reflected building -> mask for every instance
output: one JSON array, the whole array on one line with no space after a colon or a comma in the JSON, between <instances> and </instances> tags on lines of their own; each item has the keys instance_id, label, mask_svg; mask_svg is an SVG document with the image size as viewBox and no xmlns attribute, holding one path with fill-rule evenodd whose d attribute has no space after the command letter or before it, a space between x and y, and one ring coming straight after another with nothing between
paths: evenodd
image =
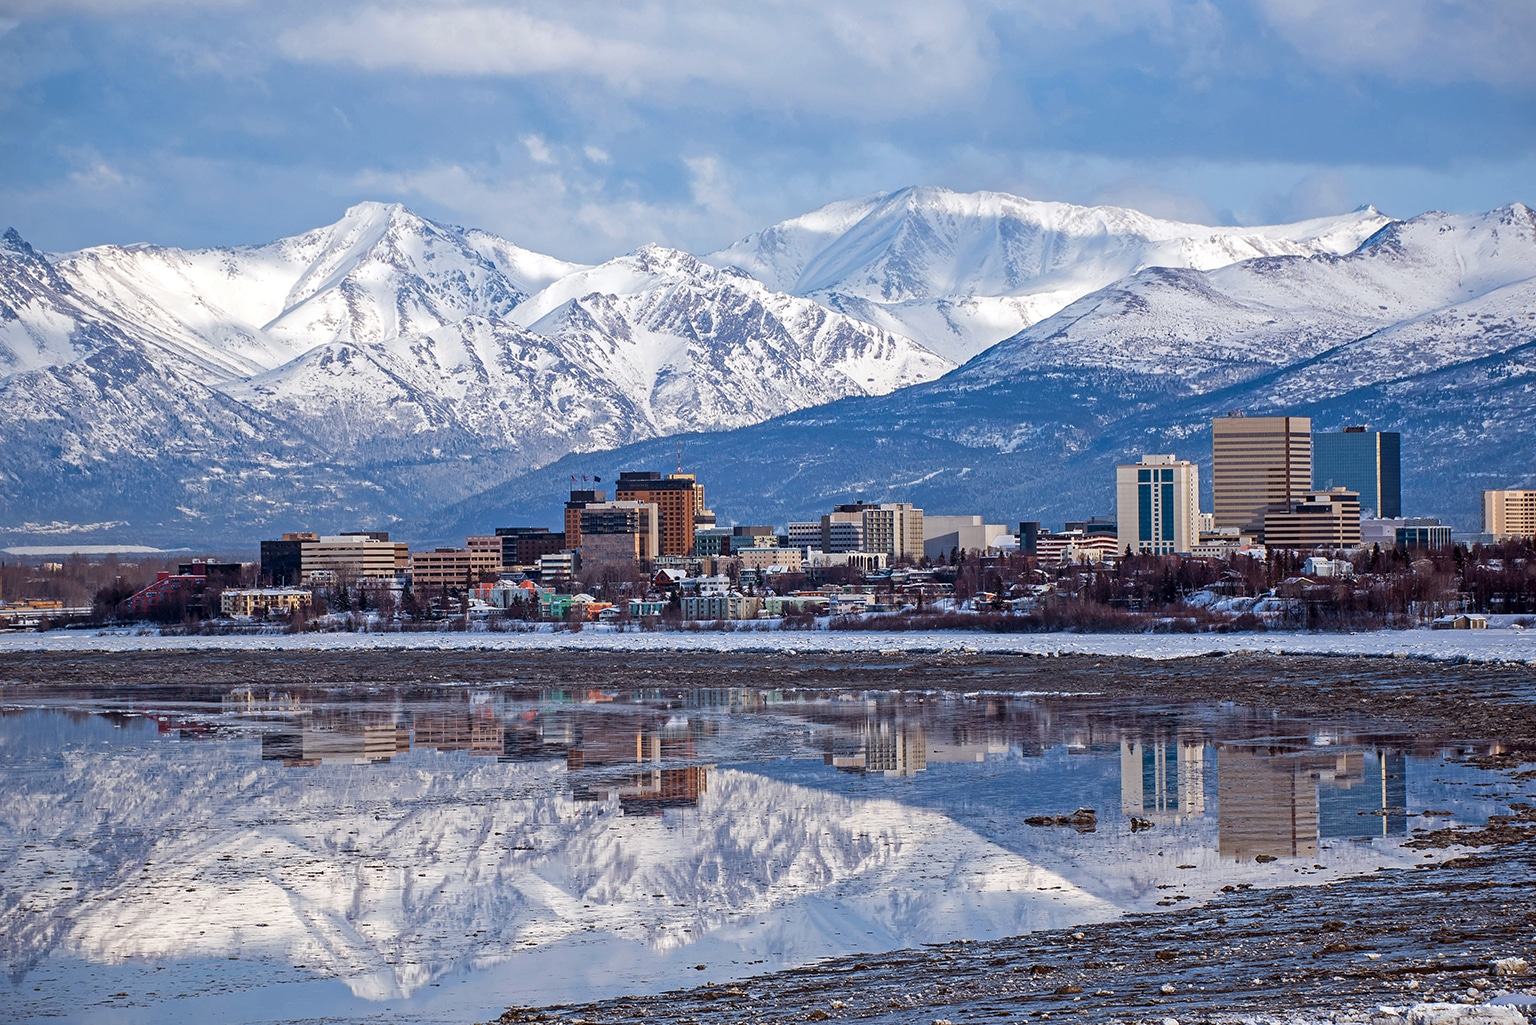
<instances>
[{"instance_id":1,"label":"reflected building","mask_svg":"<svg viewBox=\"0 0 1536 1025\"><path fill-rule=\"evenodd\" d=\"M1319 806L1320 834L1323 838L1406 835L1408 828L1406 755L1400 751L1378 751L1370 758L1363 754L1353 756L1350 772L1343 774L1320 772Z\"/></svg>"},{"instance_id":2,"label":"reflected building","mask_svg":"<svg viewBox=\"0 0 1536 1025\"><path fill-rule=\"evenodd\" d=\"M690 722L598 730L580 728L577 740L565 751L567 771L583 774L571 786L574 801L606 801L617 797L623 815L659 815L670 809L697 807L707 788L708 765L678 763L697 761L697 743ZM638 769L613 776L605 773L589 774L589 770L611 769L625 765Z\"/></svg>"},{"instance_id":3,"label":"reflected building","mask_svg":"<svg viewBox=\"0 0 1536 1025\"><path fill-rule=\"evenodd\" d=\"M1282 750L1224 747L1218 754L1218 818L1221 855L1243 860L1263 855L1275 857L1309 857L1317 854L1320 839L1400 835L1407 832L1406 755L1395 751L1374 752L1317 750Z\"/></svg>"},{"instance_id":4,"label":"reflected building","mask_svg":"<svg viewBox=\"0 0 1536 1025\"><path fill-rule=\"evenodd\" d=\"M388 763L395 754L409 750L411 745L408 725L390 720L365 720L352 717L316 717L303 723L262 733L262 761L279 761L289 767L314 767L322 764L343 765L362 765Z\"/></svg>"},{"instance_id":5,"label":"reflected building","mask_svg":"<svg viewBox=\"0 0 1536 1025\"><path fill-rule=\"evenodd\" d=\"M432 710L419 714L414 722L414 741L416 747L428 747L443 751L465 751L472 756L493 757L502 755L504 750L503 728L500 720L491 712L449 711Z\"/></svg>"},{"instance_id":6,"label":"reflected building","mask_svg":"<svg viewBox=\"0 0 1536 1025\"><path fill-rule=\"evenodd\" d=\"M860 731L835 730L827 741L824 762L842 772L861 774L880 773L888 777L909 777L927 768L927 737L923 727L896 720L881 720L867 717Z\"/></svg>"},{"instance_id":7,"label":"reflected building","mask_svg":"<svg viewBox=\"0 0 1536 1025\"><path fill-rule=\"evenodd\" d=\"M1122 738L1120 747L1122 811L1128 816L1145 818L1160 822L1178 823L1185 818L1203 816L1206 810L1206 746L1202 740L1145 741L1140 738Z\"/></svg>"},{"instance_id":8,"label":"reflected building","mask_svg":"<svg viewBox=\"0 0 1536 1025\"><path fill-rule=\"evenodd\" d=\"M1259 857L1271 858L1315 856L1318 849L1319 808L1316 783L1297 758L1274 754L1266 749L1222 747L1217 755L1218 837L1220 856L1246 861Z\"/></svg>"}]
</instances>

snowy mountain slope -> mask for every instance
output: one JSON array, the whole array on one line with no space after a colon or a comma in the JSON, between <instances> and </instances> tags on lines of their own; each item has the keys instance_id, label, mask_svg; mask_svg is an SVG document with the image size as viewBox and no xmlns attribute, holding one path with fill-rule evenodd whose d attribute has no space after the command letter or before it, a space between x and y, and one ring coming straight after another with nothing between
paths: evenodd
<instances>
[{"instance_id":1,"label":"snowy mountain slope","mask_svg":"<svg viewBox=\"0 0 1536 1025\"><path fill-rule=\"evenodd\" d=\"M703 419L735 418L737 423L754 422L775 404L779 413L853 394L879 394L940 376L953 365L910 341L825 309L812 301L774 292L739 271L715 269L686 253L650 245L634 253L564 278L519 306L512 319L561 342L570 353L579 339L586 343L588 359L600 360L637 393L656 393L693 367L738 390L753 386L760 393L727 395L729 405L704 413ZM692 391L700 403L708 401L696 381ZM688 413L701 407L682 403Z\"/></svg>"},{"instance_id":2,"label":"snowy mountain slope","mask_svg":"<svg viewBox=\"0 0 1536 1025\"><path fill-rule=\"evenodd\" d=\"M365 203L353 207L335 224L259 246L185 251L154 246L102 246L56 258L58 274L103 310L143 325L166 344L190 353L202 350L210 384L274 369L317 345L344 342L367 343L429 330L475 315L503 317L526 295L500 266L525 275L530 268L547 270L564 266L480 232L471 240L464 232L430 222L397 205Z\"/></svg>"},{"instance_id":3,"label":"snowy mountain slope","mask_svg":"<svg viewBox=\"0 0 1536 1025\"><path fill-rule=\"evenodd\" d=\"M704 427L725 430L845 396L875 394L933 378L952 368L943 358L815 302L770 291L739 272L652 246L594 269L543 257L494 236L432 223L397 205L359 204L335 224L261 246L190 251L151 246L104 246L58 257L38 255L13 231L0 242L0 389L12 400L1 417L11 428L0 474L30 482L0 500L1 526L53 521L51 506L72 507L80 522L126 519L196 533L241 517L267 523L268 512L285 507L392 521L424 492L450 502L571 451L608 448L648 437ZM117 515L85 518L84 509L112 506L111 490L127 484L133 500L119 505Z\"/></svg>"},{"instance_id":4,"label":"snowy mountain slope","mask_svg":"<svg viewBox=\"0 0 1536 1025\"><path fill-rule=\"evenodd\" d=\"M959 363L1098 288L1148 267L1210 269L1262 256L1348 253L1389 220L1371 208L1340 217L1267 227L1212 227L1157 220L1130 209L1036 202L1000 193L963 194L925 186L833 206L777 225L707 257L712 263L739 267L771 283L913 338Z\"/></svg>"},{"instance_id":5,"label":"snowy mountain slope","mask_svg":"<svg viewBox=\"0 0 1536 1025\"><path fill-rule=\"evenodd\" d=\"M250 744L216 742L203 745L164 743L110 753L67 751L22 789L0 794L0 836L26 838L49 856L17 863L0 900L0 952L13 979L63 956L102 965L152 959L171 972L212 957L302 964L312 977L341 980L359 998L402 998L448 975L505 962L537 964L540 952L585 939L572 961L595 956L597 942L621 941L632 959L665 971L679 955L717 939L774 952L791 964L860 949L875 929L890 946L979 935L1003 935L1116 917L1120 906L938 814L880 798L853 799L738 771L712 771L698 806L668 817L622 816L618 797L577 801L564 768L415 750L384 764L293 767L262 760ZM746 941L764 920L770 940Z\"/></svg>"},{"instance_id":6,"label":"snowy mountain slope","mask_svg":"<svg viewBox=\"0 0 1536 1025\"><path fill-rule=\"evenodd\" d=\"M1484 215L1456 216L1434 213L1387 226L1348 256L1283 257L1247 261L1210 272L1153 268L1100 291L979 357L951 383L958 388L1004 380L1022 370L1062 365L1107 367L1126 372L1176 376L1201 392L1252 375L1255 371L1313 358L1338 346L1405 324L1402 336L1359 343L1356 358L1370 358L1366 351L1391 352L1394 363L1407 352L1426 369L1453 356L1441 336L1484 336L1481 319L1457 321L1453 308L1503 290L1504 298L1488 300L1507 313L1517 310L1536 282L1536 213L1519 203ZM1405 326L1418 321L1440 327L1431 335Z\"/></svg>"},{"instance_id":7,"label":"snowy mountain slope","mask_svg":"<svg viewBox=\"0 0 1536 1025\"><path fill-rule=\"evenodd\" d=\"M1209 418L1232 409L1311 415L1319 431L1361 422L1404 433L1404 500L1411 514L1444 515L1463 529L1476 529L1479 487L1511 486L1536 477L1529 455L1536 447L1536 214L1521 204L1472 217L1431 213L1384 228L1352 254L1262 258L1210 271L1155 267L1091 294L937 381L873 399L847 399L725 434L684 438L686 461L711 471L713 503L723 522L788 522L854 497L913 501L936 513L983 513L994 522L1113 515L1113 466L1150 451L1173 452L1209 465ZM517 480L493 492L495 504L534 515L550 503L535 481ZM580 464L597 468L652 464L666 455L659 446L640 444ZM468 522L490 495L456 506L453 516Z\"/></svg>"}]
</instances>

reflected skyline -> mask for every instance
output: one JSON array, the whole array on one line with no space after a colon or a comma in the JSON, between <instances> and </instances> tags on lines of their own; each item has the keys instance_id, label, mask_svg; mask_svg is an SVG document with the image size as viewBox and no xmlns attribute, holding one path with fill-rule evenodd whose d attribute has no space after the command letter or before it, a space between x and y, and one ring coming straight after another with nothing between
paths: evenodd
<instances>
[{"instance_id":1,"label":"reflected skyline","mask_svg":"<svg viewBox=\"0 0 1536 1025\"><path fill-rule=\"evenodd\" d=\"M1437 806L1472 822L1500 808L1441 779L1474 773L1443 760L1457 746L1430 738L1380 736L1238 708L1147 707L1036 695L972 697L726 689L705 692L545 690L488 687L366 695L246 689L207 701L118 702L108 693L54 694L0 707L0 763L15 786L0 798L0 885L19 899L0 911L0 935L15 1000L34 1001L25 979L74 964L80 986L131 990L135 972L241 959L300 986L337 983L353 1001L401 1001L423 1013L451 978L460 989L442 1020L471 1020L499 1004L555 1000L573 992L683 985L694 963L783 967L846 953L1088 922L1165 905L1169 887L1196 900L1228 884L1294 884L1325 849L1332 874L1411 860L1397 848L1415 811ZM1026 818L1067 814L1080 806L1098 809L1095 832L1028 826ZM56 811L41 819L32 811L43 794Z\"/></svg>"}]
</instances>

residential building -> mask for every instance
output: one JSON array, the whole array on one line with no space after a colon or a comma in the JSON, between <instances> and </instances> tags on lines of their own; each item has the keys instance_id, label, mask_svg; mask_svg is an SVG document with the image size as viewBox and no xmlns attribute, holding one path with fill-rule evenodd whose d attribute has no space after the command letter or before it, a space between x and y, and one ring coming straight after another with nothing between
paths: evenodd
<instances>
[{"instance_id":1,"label":"residential building","mask_svg":"<svg viewBox=\"0 0 1536 1025\"><path fill-rule=\"evenodd\" d=\"M1515 537L1536 538L1536 490L1499 489L1482 491L1483 506L1482 531L1501 540Z\"/></svg>"},{"instance_id":2,"label":"residential building","mask_svg":"<svg viewBox=\"0 0 1536 1025\"><path fill-rule=\"evenodd\" d=\"M495 529L495 534L500 543L501 551L501 565L503 570L519 567L536 566L540 557L566 549L566 534L562 532L553 532L543 527L503 527ZM578 531L579 527L579 509L578 514Z\"/></svg>"},{"instance_id":3,"label":"residential building","mask_svg":"<svg viewBox=\"0 0 1536 1025\"><path fill-rule=\"evenodd\" d=\"M615 489L615 500L649 503L658 507L660 546L657 555L690 556L694 554L694 534L700 525L713 525L713 513L703 516L705 523L700 522L701 514L706 514L704 490L693 474L678 473L665 475L654 472L625 471L621 473Z\"/></svg>"},{"instance_id":4,"label":"residential building","mask_svg":"<svg viewBox=\"0 0 1536 1025\"><path fill-rule=\"evenodd\" d=\"M584 489L569 491L569 498L564 508L564 535L565 539L564 550L579 549L581 545L580 522L581 511L589 504L598 504L607 502L607 491Z\"/></svg>"},{"instance_id":5,"label":"residential building","mask_svg":"<svg viewBox=\"0 0 1536 1025\"><path fill-rule=\"evenodd\" d=\"M256 617L274 615L288 616L298 611L308 609L312 602L312 594L309 590L295 587L277 587L252 589L227 589L220 594L220 607L222 615L229 617Z\"/></svg>"},{"instance_id":6,"label":"residential building","mask_svg":"<svg viewBox=\"0 0 1536 1025\"><path fill-rule=\"evenodd\" d=\"M1245 417L1239 413L1213 419L1213 522L1216 529L1259 530L1267 513L1288 514L1296 503L1302 501L1311 487L1311 420L1304 417Z\"/></svg>"},{"instance_id":7,"label":"residential building","mask_svg":"<svg viewBox=\"0 0 1536 1025\"><path fill-rule=\"evenodd\" d=\"M1198 466L1171 454L1144 455L1138 464L1118 466L1116 470L1117 494L1117 549L1121 553L1164 555L1191 552L1200 540Z\"/></svg>"},{"instance_id":8,"label":"residential building","mask_svg":"<svg viewBox=\"0 0 1536 1025\"><path fill-rule=\"evenodd\" d=\"M172 612L199 615L203 608L203 595L210 583L206 563L194 563L189 566L191 572L173 574L167 571L158 571L156 580L120 603L117 610L131 616L147 616L162 612Z\"/></svg>"},{"instance_id":9,"label":"residential building","mask_svg":"<svg viewBox=\"0 0 1536 1025\"><path fill-rule=\"evenodd\" d=\"M995 540L1009 533L1004 525L985 523L980 515L925 515L923 521L923 554L930 559L946 557L954 551L984 553L995 547Z\"/></svg>"},{"instance_id":10,"label":"residential building","mask_svg":"<svg viewBox=\"0 0 1536 1025\"><path fill-rule=\"evenodd\" d=\"M1266 513L1263 528L1266 548L1309 550L1315 548L1355 548L1361 544L1359 499L1357 494L1342 488L1335 488L1324 491L1309 492L1286 513Z\"/></svg>"},{"instance_id":11,"label":"residential building","mask_svg":"<svg viewBox=\"0 0 1536 1025\"><path fill-rule=\"evenodd\" d=\"M754 597L748 597L736 592L716 593L685 596L680 599L681 615L684 620L727 620L756 619L763 606L763 599Z\"/></svg>"},{"instance_id":12,"label":"residential building","mask_svg":"<svg viewBox=\"0 0 1536 1025\"><path fill-rule=\"evenodd\" d=\"M1366 517L1389 519L1401 516L1401 438L1398 432L1369 431L1362 426L1344 428L1343 432L1311 433L1312 455L1311 486L1315 491L1341 487L1359 493L1362 512Z\"/></svg>"},{"instance_id":13,"label":"residential building","mask_svg":"<svg viewBox=\"0 0 1536 1025\"><path fill-rule=\"evenodd\" d=\"M619 500L614 502L589 504L581 511L580 522L582 562L589 566L606 563L639 566L648 565L656 559L661 544L659 508L655 503L631 500Z\"/></svg>"}]
</instances>

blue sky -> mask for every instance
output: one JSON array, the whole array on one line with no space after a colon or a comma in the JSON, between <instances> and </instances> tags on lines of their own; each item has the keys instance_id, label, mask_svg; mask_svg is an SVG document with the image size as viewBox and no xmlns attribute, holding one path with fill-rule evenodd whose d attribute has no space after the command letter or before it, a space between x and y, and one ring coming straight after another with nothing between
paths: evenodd
<instances>
[{"instance_id":1,"label":"blue sky","mask_svg":"<svg viewBox=\"0 0 1536 1025\"><path fill-rule=\"evenodd\" d=\"M1536 198L1536 4L1528 0L1144 0L986 0L559 2L329 0L0 0L0 220L49 251L133 240L184 246L259 242L329 222L359 199L399 200L438 220L487 228L538 251L596 261L653 241L702 252L828 201L913 184L1008 191L1033 198L1135 206L1151 214L1212 223L1264 223L1334 213L1369 202L1398 217L1433 209L1472 211Z\"/></svg>"}]
</instances>

